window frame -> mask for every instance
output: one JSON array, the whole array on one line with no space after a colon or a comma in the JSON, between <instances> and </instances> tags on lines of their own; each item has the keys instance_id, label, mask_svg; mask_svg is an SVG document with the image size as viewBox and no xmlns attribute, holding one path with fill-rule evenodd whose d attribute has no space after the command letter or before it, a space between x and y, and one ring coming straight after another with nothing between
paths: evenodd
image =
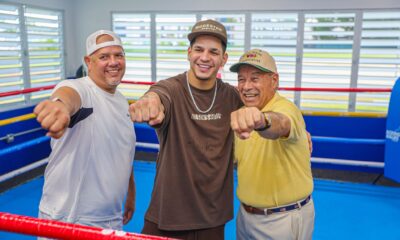
<instances>
[{"instance_id":1,"label":"window frame","mask_svg":"<svg viewBox=\"0 0 400 240\"><path fill-rule=\"evenodd\" d=\"M349 82L349 88L356 88L358 84L358 80L360 63L360 53L362 37L362 28L363 14L367 12L384 12L395 13L400 12L400 9L382 9L378 10L370 9L348 9L342 10L322 9L320 10L291 10L273 11L269 10L249 11L227 11L223 12L219 11L183 11L179 12L169 11L152 11L146 12L152 16L152 20L153 30L151 34L151 38L154 43L151 50L152 54L152 82L156 82L157 62L157 47L155 42L157 34L155 29L156 21L155 21L157 14L167 15L180 14L196 14L197 20L201 20L204 15L215 15L219 14L226 15L245 15L244 26L244 51L248 51L252 45L252 24L253 14L265 14L267 17L269 13L288 14L295 14L297 17L297 40L295 48L296 53L295 61L293 61L295 71L294 76L294 87L302 87L304 55L304 46L305 22L307 14L327 14L334 15L335 13L342 14L354 14L353 37L351 41L351 45L350 70L349 79L343 79ZM329 111L344 111L353 112L357 110L357 95L363 95L355 92L349 92L347 100L343 103L347 104L347 109L341 109L336 108L330 109L322 109ZM302 100L302 95L300 91L295 91L292 99L297 106L301 106ZM133 14L143 14L144 12L136 12L113 12L112 14L116 13ZM225 67L225 72L230 70ZM399 39L399 49L400 47L400 37Z\"/></svg>"},{"instance_id":2,"label":"window frame","mask_svg":"<svg viewBox=\"0 0 400 240\"><path fill-rule=\"evenodd\" d=\"M60 9L41 7L33 5L27 4L16 3L2 2L1 5L7 5L15 7L18 9L18 15L19 21L18 28L20 36L19 42L20 46L20 54L19 59L23 65L20 68L22 72L22 80L23 82L20 86L19 90L31 88L32 84L31 73L30 68L28 32L28 28L26 25L26 21L28 17L25 14L27 9L32 9L42 11L57 12L60 18L59 22L60 26L56 29L61 32L61 38L60 60L60 71L59 78L58 82L66 78L66 67L67 63L66 52L65 20L65 14L64 10ZM23 100L8 103L4 103L0 104L0 111L6 111L11 109L20 108L36 104L42 100L50 95L50 91L46 92L42 96L38 97L34 97L33 94L23 94ZM44 84L45 86L50 85L48 84Z\"/></svg>"}]
</instances>

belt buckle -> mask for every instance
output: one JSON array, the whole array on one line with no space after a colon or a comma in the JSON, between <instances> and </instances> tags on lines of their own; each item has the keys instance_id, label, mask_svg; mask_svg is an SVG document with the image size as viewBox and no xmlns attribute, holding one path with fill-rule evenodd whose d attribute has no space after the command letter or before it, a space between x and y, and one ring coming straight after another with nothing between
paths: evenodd
<instances>
[{"instance_id":1,"label":"belt buckle","mask_svg":"<svg viewBox=\"0 0 400 240\"><path fill-rule=\"evenodd\" d=\"M267 216L268 214L268 208L264 208L263 211L264 211L264 215Z\"/></svg>"}]
</instances>

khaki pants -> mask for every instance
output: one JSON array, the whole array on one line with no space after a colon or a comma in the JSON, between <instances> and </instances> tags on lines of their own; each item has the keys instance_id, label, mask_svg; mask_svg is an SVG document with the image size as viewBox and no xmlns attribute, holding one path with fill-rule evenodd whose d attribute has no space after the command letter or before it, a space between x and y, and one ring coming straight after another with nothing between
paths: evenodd
<instances>
[{"instance_id":1,"label":"khaki pants","mask_svg":"<svg viewBox=\"0 0 400 240\"><path fill-rule=\"evenodd\" d=\"M309 203L298 209L280 213L273 213L269 215L259 215L248 213L241 205L238 214L236 224L237 222L237 240L311 240L314 228L314 220L315 216L313 200L311 199Z\"/></svg>"}]
</instances>

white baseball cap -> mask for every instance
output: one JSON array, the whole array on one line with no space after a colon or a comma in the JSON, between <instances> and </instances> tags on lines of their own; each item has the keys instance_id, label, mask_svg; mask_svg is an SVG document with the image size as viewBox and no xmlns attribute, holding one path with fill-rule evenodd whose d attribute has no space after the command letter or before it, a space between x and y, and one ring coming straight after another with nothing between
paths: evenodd
<instances>
[{"instance_id":1,"label":"white baseball cap","mask_svg":"<svg viewBox=\"0 0 400 240\"><path fill-rule=\"evenodd\" d=\"M114 32L106 30L98 30L87 37L86 44L86 53L88 56L95 52L98 49L110 46L119 46L123 48L121 40ZM97 44L97 38L102 35L108 35L112 37L113 39L112 41L108 41Z\"/></svg>"}]
</instances>

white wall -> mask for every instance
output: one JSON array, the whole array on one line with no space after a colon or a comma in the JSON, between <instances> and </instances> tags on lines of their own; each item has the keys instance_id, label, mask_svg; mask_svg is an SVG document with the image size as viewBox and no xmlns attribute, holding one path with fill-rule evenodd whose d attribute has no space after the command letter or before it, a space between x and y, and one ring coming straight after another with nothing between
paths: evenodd
<instances>
[{"instance_id":1,"label":"white wall","mask_svg":"<svg viewBox=\"0 0 400 240\"><path fill-rule=\"evenodd\" d=\"M85 39L91 33L99 29L111 29L111 12L116 11L135 12L156 12L165 11L169 12L190 11L240 11L283 10L313 10L348 9L352 10L357 9L400 9L400 0L293 0L195 0L106 0L11 0L8 2L14 2L25 3L31 5L59 9L64 9L65 13L66 35L66 47L68 55L67 60L67 73L73 75L80 64L85 51Z\"/></svg>"}]
</instances>

